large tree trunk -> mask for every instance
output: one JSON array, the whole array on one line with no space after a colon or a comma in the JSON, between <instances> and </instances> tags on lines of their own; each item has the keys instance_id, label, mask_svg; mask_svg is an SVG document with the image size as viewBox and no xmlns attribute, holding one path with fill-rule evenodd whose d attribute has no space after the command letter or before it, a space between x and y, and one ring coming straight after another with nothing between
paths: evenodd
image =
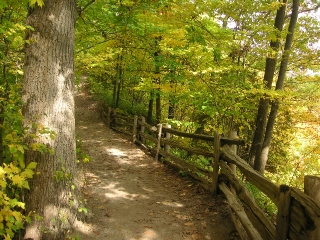
<instances>
[{"instance_id":1,"label":"large tree trunk","mask_svg":"<svg viewBox=\"0 0 320 240\"><path fill-rule=\"evenodd\" d=\"M267 116L268 112L269 101L267 97L264 97L259 100L258 111L256 121L256 127L250 151L250 155L249 160L251 165L254 165L256 159L259 159L262 147L262 145ZM270 47L276 52L278 51L280 44L279 40L280 38L280 33L283 27L286 10L286 0L284 0L282 6L278 9L275 20L274 26L277 31L278 29L278 36L276 41L270 41ZM274 75L276 66L277 58L276 56L269 56L266 60L266 64L264 78L264 84L266 89L271 89Z\"/></svg>"},{"instance_id":2,"label":"large tree trunk","mask_svg":"<svg viewBox=\"0 0 320 240\"><path fill-rule=\"evenodd\" d=\"M289 52L291 49L294 33L294 32L298 17L299 4L300 0L293 0L292 12L289 26L287 35L283 54L279 72L276 86L276 90L282 90L283 88L286 73L289 57ZM271 140L272 140L273 131L279 106L279 102L276 98L272 103L271 109L267 124L265 136L259 161L256 161L255 168L258 171L263 174L265 169L266 163L267 163Z\"/></svg>"},{"instance_id":3,"label":"large tree trunk","mask_svg":"<svg viewBox=\"0 0 320 240\"><path fill-rule=\"evenodd\" d=\"M45 0L45 5L41 8L37 6L31 9L27 18L27 24L34 28L27 37L31 44L26 44L26 52L24 69L23 98L25 105L23 109L24 125L29 127L29 133L36 133L38 137L27 138L27 143L30 147L25 154L26 163L37 162L36 174L30 183L30 191L26 193L26 211L34 216L38 215L42 218L33 218L32 223L27 225L25 239L39 240L44 239L65 239L65 233L74 220L78 205L77 198L73 188L76 183L76 158L75 135L74 102L73 94L74 90L74 32L76 13L76 0ZM40 143L54 150L54 154L44 153L34 150L31 146L40 145ZM35 128L36 123L38 130L46 128L56 133L55 139L51 139L48 134L38 133Z\"/></svg>"}]
</instances>

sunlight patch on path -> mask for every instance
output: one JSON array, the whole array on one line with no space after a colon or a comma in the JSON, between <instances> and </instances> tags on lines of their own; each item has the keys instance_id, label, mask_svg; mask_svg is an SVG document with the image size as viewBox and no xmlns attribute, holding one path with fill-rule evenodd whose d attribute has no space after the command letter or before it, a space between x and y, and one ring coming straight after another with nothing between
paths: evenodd
<instances>
[{"instance_id":1,"label":"sunlight patch on path","mask_svg":"<svg viewBox=\"0 0 320 240\"><path fill-rule=\"evenodd\" d=\"M137 237L139 238L130 236L128 234L124 233L125 236L126 234L126 239L135 240L151 240L162 239L159 236L154 230L150 229L145 229L144 231L140 233L141 232L137 230L136 233L137 233L141 236Z\"/></svg>"},{"instance_id":2,"label":"sunlight patch on path","mask_svg":"<svg viewBox=\"0 0 320 240\"><path fill-rule=\"evenodd\" d=\"M107 152L112 153L109 155L118 156L126 156L126 154L125 154L121 151L119 149L113 148L109 148L108 147Z\"/></svg>"},{"instance_id":3,"label":"sunlight patch on path","mask_svg":"<svg viewBox=\"0 0 320 240\"><path fill-rule=\"evenodd\" d=\"M161 202L162 204L170 207L178 207L179 208L184 207L184 205L180 203L174 202L165 201Z\"/></svg>"},{"instance_id":4,"label":"sunlight patch on path","mask_svg":"<svg viewBox=\"0 0 320 240\"><path fill-rule=\"evenodd\" d=\"M131 194L125 191L124 192L124 188L118 187L117 186L121 183L115 182L114 183L110 183L108 186L104 187L102 187L102 189L106 189L110 192L103 194L108 198L119 198L131 200L135 200L136 198L141 197L139 198L149 199L149 197L144 195L138 194Z\"/></svg>"},{"instance_id":5,"label":"sunlight patch on path","mask_svg":"<svg viewBox=\"0 0 320 240\"><path fill-rule=\"evenodd\" d=\"M89 234L87 233L90 232L93 228L94 227L90 224L89 224L77 219L75 219L74 226L75 230L81 232L85 234Z\"/></svg>"}]
</instances>

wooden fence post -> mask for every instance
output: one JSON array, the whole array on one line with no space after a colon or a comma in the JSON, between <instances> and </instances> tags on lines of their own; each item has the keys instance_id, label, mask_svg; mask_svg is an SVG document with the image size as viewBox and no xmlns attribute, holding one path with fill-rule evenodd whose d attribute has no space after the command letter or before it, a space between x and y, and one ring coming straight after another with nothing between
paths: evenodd
<instances>
[{"instance_id":1,"label":"wooden fence post","mask_svg":"<svg viewBox=\"0 0 320 240\"><path fill-rule=\"evenodd\" d=\"M276 231L275 240L287 240L288 238L288 233L290 220L291 204L291 189L289 186L285 185L280 185L280 192L278 206L278 211L276 221Z\"/></svg>"},{"instance_id":2,"label":"wooden fence post","mask_svg":"<svg viewBox=\"0 0 320 240\"><path fill-rule=\"evenodd\" d=\"M111 107L108 107L107 112L107 126L110 130L111 126L111 111L112 111Z\"/></svg>"},{"instance_id":3,"label":"wooden fence post","mask_svg":"<svg viewBox=\"0 0 320 240\"><path fill-rule=\"evenodd\" d=\"M218 177L219 167L220 149L220 136L217 131L216 133L215 131L214 138L214 155L213 168L212 181L213 195L217 195L218 187Z\"/></svg>"},{"instance_id":4,"label":"wooden fence post","mask_svg":"<svg viewBox=\"0 0 320 240\"><path fill-rule=\"evenodd\" d=\"M230 129L228 136L228 138L232 139L236 139L237 137L237 131L231 130ZM236 174L236 165L234 164L229 163L228 165L229 167L232 171L232 172ZM232 149L235 154L237 153L237 146L235 145L229 145L231 149ZM231 185L230 183L229 186L228 186L231 192L235 195L236 195L236 191L234 189Z\"/></svg>"},{"instance_id":5,"label":"wooden fence post","mask_svg":"<svg viewBox=\"0 0 320 240\"><path fill-rule=\"evenodd\" d=\"M318 176L312 176L308 175L304 177L304 192L309 196L319 205L320 205L320 177ZM316 227L314 231L311 232L309 236L310 238L310 240L315 240L320 239L320 221L318 218L315 222Z\"/></svg>"},{"instance_id":6,"label":"wooden fence post","mask_svg":"<svg viewBox=\"0 0 320 240\"><path fill-rule=\"evenodd\" d=\"M161 146L161 142L162 128L162 124L158 124L158 140L157 144L156 153L155 159L158 160L160 159L158 159L159 157L159 153Z\"/></svg>"},{"instance_id":7,"label":"wooden fence post","mask_svg":"<svg viewBox=\"0 0 320 240\"><path fill-rule=\"evenodd\" d=\"M143 135L145 132L145 125L144 125L146 122L146 120L144 116L142 116L141 119L142 124L140 130L143 134L141 134L140 140L142 144L145 144L145 137L144 139Z\"/></svg>"},{"instance_id":8,"label":"wooden fence post","mask_svg":"<svg viewBox=\"0 0 320 240\"><path fill-rule=\"evenodd\" d=\"M137 134L137 130L138 116L136 115L134 115L134 119L133 130L132 135L133 133L133 143L137 142L136 141Z\"/></svg>"},{"instance_id":9,"label":"wooden fence post","mask_svg":"<svg viewBox=\"0 0 320 240\"><path fill-rule=\"evenodd\" d=\"M170 145L166 143L165 142L164 149L166 153L170 153ZM166 133L165 138L169 140L171 136L171 134L170 133ZM171 128L171 125L167 124L165 124L166 129L167 128Z\"/></svg>"}]
</instances>

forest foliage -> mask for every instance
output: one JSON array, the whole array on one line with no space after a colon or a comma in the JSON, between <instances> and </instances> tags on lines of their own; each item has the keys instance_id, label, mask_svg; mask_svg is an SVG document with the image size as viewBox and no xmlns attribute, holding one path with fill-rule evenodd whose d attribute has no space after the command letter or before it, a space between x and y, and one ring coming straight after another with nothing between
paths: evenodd
<instances>
[{"instance_id":1,"label":"forest foliage","mask_svg":"<svg viewBox=\"0 0 320 240\"><path fill-rule=\"evenodd\" d=\"M282 5L282 1L239 1L227 0L195 1L155 0L77 0L76 45L75 60L78 83L85 76L93 92L103 101L128 113L145 115L150 123L167 122L182 131L212 135L215 130L227 137L229 130L236 130L241 138L246 140L247 146L239 150L239 154L249 162L249 151L254 133L259 99L264 98L272 102L276 100L280 103L265 175L277 183L301 187L303 183L303 176L307 174L319 174L320 165L319 104L320 91L319 87L320 75L319 71L320 47L319 1L307 0L300 2L300 12L294 36L284 87L280 92L275 90L276 76L270 90L265 87L263 80L267 56L278 60L275 73L278 73L291 13L292 1L288 1L283 31L274 28L274 21L277 11ZM23 156L25 149L30 148L40 151L51 151L44 146L25 146L24 141L26 129L22 129L22 118L21 86L23 71L24 44L29 44L24 35L33 29L25 24L28 6L43 5L43 0L0 0L0 138L0 168L0 236L10 239L29 219L22 215L24 204L20 197L24 188L28 189L27 179L33 176L36 163L25 166ZM41 134L55 135L45 126L31 125ZM277 51L269 46L269 42L278 40L281 45Z\"/></svg>"},{"instance_id":2,"label":"forest foliage","mask_svg":"<svg viewBox=\"0 0 320 240\"><path fill-rule=\"evenodd\" d=\"M288 1L285 14L283 30L279 31L273 26L276 12L282 4L278 1L114 1L96 1L89 5L87 0L79 3L87 8L79 16L77 24L77 47L76 62L79 75L83 74L87 76L94 92L104 101L115 107L129 112L149 116L151 110L153 123L168 122L183 131L207 134L212 134L215 129L221 134L227 136L229 130L236 130L241 138L245 139L249 145L238 152L247 160L254 132L259 99L264 98L271 102L278 101L280 107L274 128L271 148L265 174L278 183L285 183L301 187L304 174L319 174L319 136L318 132L319 98L319 21L317 17L318 1L300 1L299 16L295 32L283 89L275 91L275 86L286 39L291 15L292 2ZM263 79L267 57L278 59L271 89L266 88ZM268 43L279 40L279 49L275 51Z\"/></svg>"}]
</instances>

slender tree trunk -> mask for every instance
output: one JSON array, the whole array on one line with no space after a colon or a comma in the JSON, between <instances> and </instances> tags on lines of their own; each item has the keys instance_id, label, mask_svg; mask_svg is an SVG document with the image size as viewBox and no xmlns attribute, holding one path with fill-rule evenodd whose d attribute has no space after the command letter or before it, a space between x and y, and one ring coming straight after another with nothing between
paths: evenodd
<instances>
[{"instance_id":1,"label":"slender tree trunk","mask_svg":"<svg viewBox=\"0 0 320 240\"><path fill-rule=\"evenodd\" d=\"M117 80L116 75L113 80L113 95L112 104L113 106L111 107L115 107L116 105L117 88Z\"/></svg>"},{"instance_id":2,"label":"slender tree trunk","mask_svg":"<svg viewBox=\"0 0 320 240\"><path fill-rule=\"evenodd\" d=\"M168 115L168 119L173 119L175 114L175 111L174 104L173 104L171 99L169 100Z\"/></svg>"},{"instance_id":3,"label":"slender tree trunk","mask_svg":"<svg viewBox=\"0 0 320 240\"><path fill-rule=\"evenodd\" d=\"M160 123L161 119L161 99L160 90L161 92L160 85L160 77L156 77L155 82L158 86L156 90L156 122L157 124ZM155 69L154 73L157 74L161 73L160 72L159 62L158 57L160 53L159 51L158 51L154 53L155 65Z\"/></svg>"},{"instance_id":4,"label":"slender tree trunk","mask_svg":"<svg viewBox=\"0 0 320 240\"><path fill-rule=\"evenodd\" d=\"M123 82L123 78L122 77L123 73L122 64L122 58L123 60L122 52L119 57L119 61L118 78L118 84L117 95L116 108L120 107L119 106L121 91L121 86Z\"/></svg>"},{"instance_id":5,"label":"slender tree trunk","mask_svg":"<svg viewBox=\"0 0 320 240\"><path fill-rule=\"evenodd\" d=\"M153 101L154 103L153 94L153 90L150 94L150 97L148 107L147 123L150 124L152 124L153 120L152 122L153 112Z\"/></svg>"},{"instance_id":6,"label":"slender tree trunk","mask_svg":"<svg viewBox=\"0 0 320 240\"><path fill-rule=\"evenodd\" d=\"M291 49L295 28L297 22L300 0L293 0L292 12L289 26L285 44L284 51L281 63L276 86L276 90L282 90L283 88L289 57L289 52ZM272 104L270 113L267 124L265 136L261 154L259 160L255 165L255 169L259 171L260 173L264 173L265 168L268 158L269 151L272 138L274 126L279 107L279 101L277 98Z\"/></svg>"},{"instance_id":7,"label":"slender tree trunk","mask_svg":"<svg viewBox=\"0 0 320 240\"><path fill-rule=\"evenodd\" d=\"M161 93L160 95L161 90L160 87L161 81L159 76L156 75L159 75L160 73L160 63L159 58L160 54L159 43L161 40L161 36L155 38L155 47L156 51L154 53L154 63L155 65L154 74L157 76L154 78L154 82L157 86L155 93L156 103L156 122L157 124L160 123L161 119Z\"/></svg>"},{"instance_id":8,"label":"slender tree trunk","mask_svg":"<svg viewBox=\"0 0 320 240\"><path fill-rule=\"evenodd\" d=\"M7 65L6 60L4 60L2 66L2 79L5 81L0 83L3 84L5 86L4 93L0 95L4 100L0 107L0 166L4 163L3 148L3 124L5 119L4 115L5 111L5 102L7 102L9 95L9 84L7 76ZM5 48L3 52L4 52L4 56L7 58L9 54L9 44L7 39L5 38L4 37Z\"/></svg>"},{"instance_id":9,"label":"slender tree trunk","mask_svg":"<svg viewBox=\"0 0 320 240\"><path fill-rule=\"evenodd\" d=\"M116 69L116 82L114 88L114 95L115 93L114 100L114 104L115 108L118 108L119 106L121 90L122 78L122 71L123 73L122 66L122 53L120 54L118 54Z\"/></svg>"},{"instance_id":10,"label":"slender tree trunk","mask_svg":"<svg viewBox=\"0 0 320 240\"><path fill-rule=\"evenodd\" d=\"M160 91L159 93L160 89L158 89L158 92L156 94L156 122L157 124L160 123L161 119L161 100Z\"/></svg>"},{"instance_id":11,"label":"slender tree trunk","mask_svg":"<svg viewBox=\"0 0 320 240\"><path fill-rule=\"evenodd\" d=\"M30 146L25 155L26 164L37 161L36 173L30 184L30 191L25 193L26 211L32 216L37 215L42 218L33 218L31 223L27 225L25 239L41 240L39 239L64 240L66 232L75 219L78 208L77 194L73 191L73 186L77 186L76 177L76 158L75 135L74 102L73 94L74 90L74 32L76 13L76 0L46 0L42 8L36 6L30 10L26 23L34 28L27 37L31 43L26 45L25 54L23 93L23 100L25 104L23 109L24 121L24 126L29 128L29 133L37 134L38 138L28 137L26 143ZM44 153L33 150L32 146L43 145L54 150L54 154ZM35 123L38 129L47 128L57 134L52 140L47 134L41 134L34 128Z\"/></svg>"},{"instance_id":12,"label":"slender tree trunk","mask_svg":"<svg viewBox=\"0 0 320 240\"><path fill-rule=\"evenodd\" d=\"M3 127L0 127L0 166L4 163L3 150ZM0 125L3 125L4 121L4 116L3 118L4 111L4 107L2 106L0 106Z\"/></svg>"},{"instance_id":13,"label":"slender tree trunk","mask_svg":"<svg viewBox=\"0 0 320 240\"><path fill-rule=\"evenodd\" d=\"M0 106L0 166L4 163L3 148L3 129L4 117L5 105L5 101L3 101ZM3 64L3 77L7 82L6 75L6 64ZM6 90L4 94L0 94L0 97L6 99L7 97L7 90Z\"/></svg>"},{"instance_id":14,"label":"slender tree trunk","mask_svg":"<svg viewBox=\"0 0 320 240\"><path fill-rule=\"evenodd\" d=\"M120 99L121 89L121 82L118 82L117 90L116 103L115 108L118 108L119 106Z\"/></svg>"},{"instance_id":15,"label":"slender tree trunk","mask_svg":"<svg viewBox=\"0 0 320 240\"><path fill-rule=\"evenodd\" d=\"M174 75L175 77L175 72L174 70L170 70L171 78L170 82L170 86L171 92L169 98L168 117L168 119L173 119L175 116L175 106L174 102L175 96L175 92L173 88L174 83L175 85Z\"/></svg>"},{"instance_id":16,"label":"slender tree trunk","mask_svg":"<svg viewBox=\"0 0 320 240\"><path fill-rule=\"evenodd\" d=\"M256 159L259 159L262 147L262 143L263 139L266 122L268 111L269 101L266 96L259 99L258 111L256 121L256 127L250 151L249 161L252 166L254 165ZM282 0L282 6L278 10L276 16L274 25L275 29L279 31L278 36L276 41L270 41L270 47L276 52L278 51L280 44L279 40L280 38L280 33L283 27L286 10L286 0ZM264 84L266 89L271 89L272 84L277 60L277 56L271 56L267 57L264 77Z\"/></svg>"}]
</instances>

